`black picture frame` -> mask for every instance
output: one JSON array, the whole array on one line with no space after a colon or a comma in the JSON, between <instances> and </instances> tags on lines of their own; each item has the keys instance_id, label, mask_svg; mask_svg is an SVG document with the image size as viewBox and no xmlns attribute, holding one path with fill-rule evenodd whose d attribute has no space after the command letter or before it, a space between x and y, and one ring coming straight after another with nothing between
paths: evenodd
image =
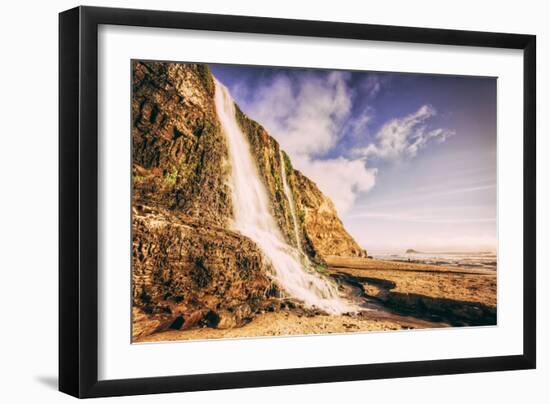
<instances>
[{"instance_id":1,"label":"black picture frame","mask_svg":"<svg viewBox=\"0 0 550 404\"><path fill-rule=\"evenodd\" d=\"M536 364L536 121L536 36L527 35L374 25L176 12L88 7L78 7L59 14L59 319L59 387L61 391L80 398L283 385L495 371L535 368ZM519 49L523 51L524 68L523 119L524 154L523 159L524 178L523 201L524 205L523 266L523 355L489 357L288 369L98 381L98 101L98 28L100 24L317 37L466 46Z\"/></svg>"}]
</instances>

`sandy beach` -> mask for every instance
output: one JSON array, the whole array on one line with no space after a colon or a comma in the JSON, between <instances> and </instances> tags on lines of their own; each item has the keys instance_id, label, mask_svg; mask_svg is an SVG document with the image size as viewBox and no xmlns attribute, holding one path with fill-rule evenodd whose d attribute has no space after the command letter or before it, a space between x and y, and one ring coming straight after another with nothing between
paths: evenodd
<instances>
[{"instance_id":1,"label":"sandy beach","mask_svg":"<svg viewBox=\"0 0 550 404\"><path fill-rule=\"evenodd\" d=\"M496 272L483 270L360 258L328 257L328 275L336 279L350 299L363 305L367 309L361 313L341 315L312 314L302 309L290 306L273 312L261 312L242 327L220 329L203 326L184 330L167 330L136 338L133 342L151 342L185 340L319 334L437 328L453 326L496 325Z\"/></svg>"}]
</instances>

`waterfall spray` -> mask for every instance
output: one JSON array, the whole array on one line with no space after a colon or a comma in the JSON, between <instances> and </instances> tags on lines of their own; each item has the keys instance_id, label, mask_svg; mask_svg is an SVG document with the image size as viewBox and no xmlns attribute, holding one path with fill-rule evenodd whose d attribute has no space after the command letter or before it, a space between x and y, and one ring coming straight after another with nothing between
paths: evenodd
<instances>
[{"instance_id":1,"label":"waterfall spray","mask_svg":"<svg viewBox=\"0 0 550 404\"><path fill-rule=\"evenodd\" d=\"M217 114L228 144L231 173L230 183L232 190L233 214L233 228L237 231L253 240L273 266L276 280L288 294L302 301L306 306L319 308L333 314L357 311L357 307L348 302L339 295L336 285L332 282L301 263L299 251L287 243L272 213L271 206L265 187L261 179L255 162L252 156L249 144L236 119L235 104L226 88L215 79L215 103Z\"/></svg>"}]
</instances>

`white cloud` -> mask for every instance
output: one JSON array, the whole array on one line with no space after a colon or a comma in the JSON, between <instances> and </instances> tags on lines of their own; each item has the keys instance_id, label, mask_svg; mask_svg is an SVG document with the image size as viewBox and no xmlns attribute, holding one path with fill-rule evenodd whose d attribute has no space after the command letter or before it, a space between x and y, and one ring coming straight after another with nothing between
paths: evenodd
<instances>
[{"instance_id":1,"label":"white cloud","mask_svg":"<svg viewBox=\"0 0 550 404\"><path fill-rule=\"evenodd\" d=\"M429 119L435 116L436 112L434 108L428 105L422 105L417 111L402 118L393 119L386 123L382 127L375 136L376 142L370 144L366 147L354 150L355 155L366 157L374 156L386 160L396 160L402 157L413 157L431 141L443 142L455 132L440 128L428 130L426 123Z\"/></svg>"},{"instance_id":2,"label":"white cloud","mask_svg":"<svg viewBox=\"0 0 550 404\"><path fill-rule=\"evenodd\" d=\"M345 82L347 74L341 72L333 72L323 77L311 74L303 76L299 81L293 80L287 75L279 74L267 85L260 88L248 105L247 112L273 133L284 149L292 156L296 154L321 155L329 150L336 143L339 125L345 117L349 114L351 106L351 95Z\"/></svg>"},{"instance_id":3,"label":"white cloud","mask_svg":"<svg viewBox=\"0 0 550 404\"><path fill-rule=\"evenodd\" d=\"M373 74L369 74L367 78L362 81L360 85L368 97L372 98L376 97L381 90L384 83L388 79L384 79L380 76Z\"/></svg>"},{"instance_id":4,"label":"white cloud","mask_svg":"<svg viewBox=\"0 0 550 404\"><path fill-rule=\"evenodd\" d=\"M354 119L350 120L344 130L347 134L352 136L356 139L364 139L369 134L369 130L368 126L371 122L373 118L374 113L371 107L367 106L361 114Z\"/></svg>"},{"instance_id":5,"label":"white cloud","mask_svg":"<svg viewBox=\"0 0 550 404\"><path fill-rule=\"evenodd\" d=\"M367 168L362 160L351 160L341 157L334 159L320 160L298 159L295 164L299 165L300 169L310 178L315 181L321 190L332 200L340 214L347 212L352 208L359 193L367 192L375 185L377 169L373 168Z\"/></svg>"}]
</instances>

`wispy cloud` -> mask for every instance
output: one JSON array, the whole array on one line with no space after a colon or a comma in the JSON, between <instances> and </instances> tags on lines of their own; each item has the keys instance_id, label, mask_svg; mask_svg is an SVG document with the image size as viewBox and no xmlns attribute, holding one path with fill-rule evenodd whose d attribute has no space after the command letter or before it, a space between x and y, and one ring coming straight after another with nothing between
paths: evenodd
<instances>
[{"instance_id":1,"label":"wispy cloud","mask_svg":"<svg viewBox=\"0 0 550 404\"><path fill-rule=\"evenodd\" d=\"M367 105L360 114L348 120L342 129L342 133L345 133L346 136L351 136L355 139L359 140L364 139L369 136L370 131L369 127L374 117L374 112L373 108Z\"/></svg>"},{"instance_id":2,"label":"wispy cloud","mask_svg":"<svg viewBox=\"0 0 550 404\"><path fill-rule=\"evenodd\" d=\"M372 99L378 96L381 91L388 85L391 80L391 76L387 75L380 74L370 73L359 83L359 87L360 86L363 94Z\"/></svg>"},{"instance_id":3,"label":"wispy cloud","mask_svg":"<svg viewBox=\"0 0 550 404\"><path fill-rule=\"evenodd\" d=\"M459 218L455 216L450 217L442 216L424 215L416 213L397 213L393 211L370 211L368 212L358 213L347 216L350 218L364 218L384 220L392 221L405 222L425 223L442 224L472 223L495 222L497 217L461 217Z\"/></svg>"},{"instance_id":4,"label":"wispy cloud","mask_svg":"<svg viewBox=\"0 0 550 404\"><path fill-rule=\"evenodd\" d=\"M362 81L361 85L365 91L368 97L372 98L376 97L382 88L382 81L380 77L376 75L369 75L366 79Z\"/></svg>"},{"instance_id":5,"label":"wispy cloud","mask_svg":"<svg viewBox=\"0 0 550 404\"><path fill-rule=\"evenodd\" d=\"M469 235L457 236L435 237L425 236L421 239L413 237L406 237L396 242L388 242L388 240L382 240L374 238L365 238L361 240L363 245L369 246L369 253L375 254L387 252L396 253L403 253L406 249L411 248L427 252L464 252L489 251L496 252L497 246L497 241L495 236L490 234L467 234Z\"/></svg>"},{"instance_id":6,"label":"wispy cloud","mask_svg":"<svg viewBox=\"0 0 550 404\"><path fill-rule=\"evenodd\" d=\"M419 150L427 146L427 144L434 141L441 143L454 134L454 132L443 128L428 129L427 121L438 113L431 105L422 105L417 111L402 118L393 119L382 126L375 136L376 142L372 143L366 147L354 149L354 155L368 158L374 156L380 159L389 160L396 160L402 157L412 157L416 156Z\"/></svg>"},{"instance_id":7,"label":"wispy cloud","mask_svg":"<svg viewBox=\"0 0 550 404\"><path fill-rule=\"evenodd\" d=\"M387 200L369 204L365 204L360 208L369 209L393 206L398 206L422 203L424 201L433 201L439 198L454 195L460 195L491 190L496 190L496 183L491 184L474 186L468 186L451 189L446 189L431 191L418 190L417 192L409 193L407 197L398 197L400 198L393 197Z\"/></svg>"}]
</instances>

